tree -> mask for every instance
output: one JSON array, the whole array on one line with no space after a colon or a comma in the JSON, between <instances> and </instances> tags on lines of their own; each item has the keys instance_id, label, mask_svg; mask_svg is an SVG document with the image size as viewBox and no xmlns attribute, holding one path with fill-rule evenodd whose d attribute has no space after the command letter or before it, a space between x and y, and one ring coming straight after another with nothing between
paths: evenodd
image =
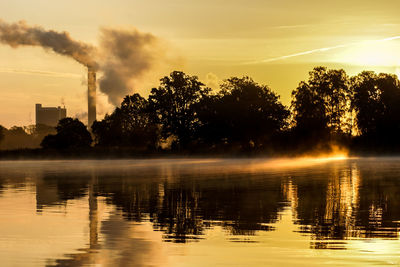
<instances>
[{"instance_id":1,"label":"tree","mask_svg":"<svg viewBox=\"0 0 400 267\"><path fill-rule=\"evenodd\" d=\"M4 141L1 146L2 148L11 150L14 149L30 148L35 147L33 140L33 136L31 135L27 132L25 127L15 126L10 127L12 128L7 129L3 128L4 137Z\"/></svg>"},{"instance_id":2,"label":"tree","mask_svg":"<svg viewBox=\"0 0 400 267\"><path fill-rule=\"evenodd\" d=\"M154 114L154 121L161 125L161 136L165 139L173 136L177 145L182 148L186 147L191 142L199 125L199 123L196 112L194 108L196 104L200 102L201 99L209 93L210 89L205 87L203 83L200 82L196 76L191 76L179 71L174 71L168 76L161 79L161 85L157 88L153 88L149 97L150 107Z\"/></svg>"},{"instance_id":3,"label":"tree","mask_svg":"<svg viewBox=\"0 0 400 267\"><path fill-rule=\"evenodd\" d=\"M50 126L43 124L38 124L34 125L23 126L24 131L28 134L29 138L29 142L27 147L31 147L33 148L40 147L40 144L44 138L46 136L50 134L55 134L56 132L56 128L52 126Z\"/></svg>"},{"instance_id":4,"label":"tree","mask_svg":"<svg viewBox=\"0 0 400 267\"><path fill-rule=\"evenodd\" d=\"M293 113L295 138L308 139L315 141L351 132L351 126L348 121L350 112L350 102L351 96L348 84L348 78L344 70L329 70L325 67L315 67L309 74L309 78L307 82L302 81L297 88L292 93L293 100L291 105Z\"/></svg>"},{"instance_id":5,"label":"tree","mask_svg":"<svg viewBox=\"0 0 400 267\"><path fill-rule=\"evenodd\" d=\"M10 150L14 149L31 148L35 148L40 147L40 144L45 135L55 132L55 128L50 126L42 125L31 125L27 126L20 127L18 126L14 126L9 129L3 128L5 127L0 126L0 138L1 148Z\"/></svg>"},{"instance_id":6,"label":"tree","mask_svg":"<svg viewBox=\"0 0 400 267\"><path fill-rule=\"evenodd\" d=\"M195 104L194 108L196 112L199 121L197 129L195 135L195 139L199 141L200 144L204 144L208 146L219 145L228 143L227 136L227 129L226 127L228 123L226 116L227 115L224 111L224 108L221 95L217 94L210 94L203 96L199 103Z\"/></svg>"},{"instance_id":7,"label":"tree","mask_svg":"<svg viewBox=\"0 0 400 267\"><path fill-rule=\"evenodd\" d=\"M328 119L326 115L326 111L324 101L322 97L306 82L301 82L297 88L297 89L292 92L292 98L293 98L291 106L293 111L294 126L294 130L296 135L295 138L303 139L309 137L315 140L316 137L326 136L328 132Z\"/></svg>"},{"instance_id":8,"label":"tree","mask_svg":"<svg viewBox=\"0 0 400 267\"><path fill-rule=\"evenodd\" d=\"M315 89L322 98L324 102L326 115L328 120L328 127L335 132L343 132L345 128L344 121L346 118L346 114L349 109L349 96L348 77L343 69L337 70L328 70L324 67L316 67L310 74L309 85Z\"/></svg>"},{"instance_id":9,"label":"tree","mask_svg":"<svg viewBox=\"0 0 400 267\"><path fill-rule=\"evenodd\" d=\"M69 118L65 118L60 120L56 128L57 133L54 135L47 135L40 144L44 148L61 149L82 148L86 148L90 147L92 142L92 138L85 125L77 119Z\"/></svg>"},{"instance_id":10,"label":"tree","mask_svg":"<svg viewBox=\"0 0 400 267\"><path fill-rule=\"evenodd\" d=\"M0 143L1 143L5 136L5 132L7 129L1 125L0 126Z\"/></svg>"},{"instance_id":11,"label":"tree","mask_svg":"<svg viewBox=\"0 0 400 267\"><path fill-rule=\"evenodd\" d=\"M231 144L238 143L242 148L255 147L261 147L266 144L271 144L272 139L287 126L287 121L289 114L288 109L279 102L279 97L268 86L258 84L249 77L240 78L234 77L224 81L221 86L221 90L218 95L205 97L199 104L199 115L202 128L200 131L204 139L208 141L226 142Z\"/></svg>"},{"instance_id":12,"label":"tree","mask_svg":"<svg viewBox=\"0 0 400 267\"><path fill-rule=\"evenodd\" d=\"M116 108L114 112L110 115L106 115L102 121L96 121L92 127L92 131L95 137L95 143L100 146L118 146L142 148L143 149L155 148L158 137L158 129L156 124L152 122L148 106L148 101L138 94L133 94L125 97L121 104L121 107Z\"/></svg>"},{"instance_id":13,"label":"tree","mask_svg":"<svg viewBox=\"0 0 400 267\"><path fill-rule=\"evenodd\" d=\"M400 133L400 82L395 75L382 73L378 75L373 72L365 71L351 79L351 86L353 93L352 106L356 113L356 121L358 129L361 135L369 139L373 138L380 142L387 142L391 143L396 142Z\"/></svg>"}]
</instances>

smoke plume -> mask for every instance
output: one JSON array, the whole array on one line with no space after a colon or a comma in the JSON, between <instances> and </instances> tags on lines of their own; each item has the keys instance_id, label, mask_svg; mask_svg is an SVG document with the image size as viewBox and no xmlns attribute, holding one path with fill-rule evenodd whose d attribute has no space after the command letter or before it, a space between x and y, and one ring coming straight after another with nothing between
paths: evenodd
<instances>
[{"instance_id":1,"label":"smoke plume","mask_svg":"<svg viewBox=\"0 0 400 267\"><path fill-rule=\"evenodd\" d=\"M71 57L81 64L95 68L98 66L93 59L95 48L92 46L72 39L67 32L58 32L51 30L45 30L44 28L37 26L29 26L23 21L18 21L20 22L10 24L0 20L0 42L15 48L21 46L39 46L45 49L51 50L58 54Z\"/></svg>"},{"instance_id":2,"label":"smoke plume","mask_svg":"<svg viewBox=\"0 0 400 267\"><path fill-rule=\"evenodd\" d=\"M16 23L6 23L0 19L0 43L8 45L14 48L21 46L39 46L46 50L54 52L58 54L70 57L87 67L95 70L100 73L99 86L100 90L107 95L110 103L118 105L124 96L131 93L136 89L145 75L151 73L155 67L166 62L165 49L161 43L160 39L150 34L142 33L135 29L126 30L105 28L101 30L99 46L97 47L72 39L68 32L59 32L52 30L47 30L39 26L31 26L22 20Z\"/></svg>"},{"instance_id":3,"label":"smoke plume","mask_svg":"<svg viewBox=\"0 0 400 267\"><path fill-rule=\"evenodd\" d=\"M137 89L138 84L142 76L164 60L165 56L159 39L150 34L140 32L135 29L127 30L103 29L101 31L100 47L103 58L100 61L100 69L103 74L99 81L99 86L101 91L109 96L109 100L112 104L117 105L125 95L131 93L133 89Z\"/></svg>"}]
</instances>

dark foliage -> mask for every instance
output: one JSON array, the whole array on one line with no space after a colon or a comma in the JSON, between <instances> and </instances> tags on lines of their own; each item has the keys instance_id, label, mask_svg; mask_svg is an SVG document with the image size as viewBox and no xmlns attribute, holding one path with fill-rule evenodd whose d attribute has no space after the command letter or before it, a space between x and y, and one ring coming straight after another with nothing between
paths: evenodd
<instances>
[{"instance_id":1,"label":"dark foliage","mask_svg":"<svg viewBox=\"0 0 400 267\"><path fill-rule=\"evenodd\" d=\"M274 137L287 126L287 120L289 116L289 111L279 101L279 97L266 86L255 83L251 78L247 77L239 78L234 77L225 81L221 86L221 91L216 95L204 97L198 105L197 109L201 124L199 132L200 138L206 143L224 143L230 146L238 146L242 149L247 149L251 148L264 149L271 145Z\"/></svg>"},{"instance_id":2,"label":"dark foliage","mask_svg":"<svg viewBox=\"0 0 400 267\"><path fill-rule=\"evenodd\" d=\"M354 95L352 99L352 106L356 114L356 123L362 140L365 144L385 146L398 146L400 142L398 137L400 133L400 86L399 81L395 75L387 74L380 74L378 75L373 72L364 71L351 79L352 89Z\"/></svg>"},{"instance_id":3,"label":"dark foliage","mask_svg":"<svg viewBox=\"0 0 400 267\"><path fill-rule=\"evenodd\" d=\"M110 115L106 115L102 121L96 121L92 126L92 131L95 138L95 143L99 146L124 147L133 147L137 149L153 149L156 147L158 140L158 127L152 120L150 115L148 101L138 94L133 94L125 97L121 104L121 107L115 109L115 111Z\"/></svg>"},{"instance_id":4,"label":"dark foliage","mask_svg":"<svg viewBox=\"0 0 400 267\"><path fill-rule=\"evenodd\" d=\"M56 128L57 133L54 135L47 135L43 140L41 144L42 147L48 149L62 149L81 148L85 148L90 147L92 142L92 138L85 125L77 119L67 118L60 120Z\"/></svg>"},{"instance_id":5,"label":"dark foliage","mask_svg":"<svg viewBox=\"0 0 400 267\"><path fill-rule=\"evenodd\" d=\"M7 129L1 125L0 126L0 143L1 143L5 136L5 132Z\"/></svg>"},{"instance_id":6,"label":"dark foliage","mask_svg":"<svg viewBox=\"0 0 400 267\"><path fill-rule=\"evenodd\" d=\"M296 142L308 147L312 146L316 147L317 145L339 139L346 134L351 134L350 110L351 92L348 85L348 78L344 70L329 70L324 67L316 67L309 74L309 80L306 82L302 81L299 85L292 93L293 98L292 102L293 120L292 137Z\"/></svg>"},{"instance_id":7,"label":"dark foliage","mask_svg":"<svg viewBox=\"0 0 400 267\"><path fill-rule=\"evenodd\" d=\"M194 107L200 102L203 97L207 96L210 90L201 83L196 76L191 76L179 71L173 71L170 75L161 79L161 85L157 88L153 88L149 97L150 107L154 115L154 121L161 126L161 137L165 139L172 137L174 138L174 144L180 148L184 148L192 141L199 126L199 121Z\"/></svg>"},{"instance_id":8,"label":"dark foliage","mask_svg":"<svg viewBox=\"0 0 400 267\"><path fill-rule=\"evenodd\" d=\"M11 150L15 149L30 148L36 148L40 147L40 144L42 140L46 135L55 133L55 128L48 126L38 124L40 125L34 125L26 126L22 127L14 126L8 129L0 126L0 130L3 136L3 140L0 139L0 149Z\"/></svg>"},{"instance_id":9,"label":"dark foliage","mask_svg":"<svg viewBox=\"0 0 400 267\"><path fill-rule=\"evenodd\" d=\"M249 77L238 78L233 77L224 81L218 92L213 92L195 77L176 70L160 80L160 87L152 89L148 99L136 94L126 96L120 106L102 120L94 123L91 129L97 151L123 151L124 155L133 152L146 154L168 150L172 153L213 152L229 153L256 152L286 154L309 152L313 150L328 152L331 147L338 146L348 147L354 151L377 152L398 152L400 148L400 83L397 76L389 74L377 74L365 71L349 79L344 70L328 69L324 67L316 67L309 74L308 81L302 81L292 93L291 113L279 100L279 96L266 85L258 84ZM84 125L76 119L68 118L59 122L56 134L47 135L42 142L42 147L59 149L78 148L89 148L92 142L91 136ZM6 144L13 149L24 148L26 143L33 145L54 129L43 125L32 127L13 127L9 129L0 128L1 149Z\"/></svg>"}]
</instances>

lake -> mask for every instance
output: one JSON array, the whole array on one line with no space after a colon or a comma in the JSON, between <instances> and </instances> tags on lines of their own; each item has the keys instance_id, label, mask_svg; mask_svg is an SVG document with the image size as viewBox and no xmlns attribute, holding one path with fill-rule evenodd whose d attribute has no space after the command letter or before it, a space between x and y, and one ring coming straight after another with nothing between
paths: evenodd
<instances>
[{"instance_id":1,"label":"lake","mask_svg":"<svg viewBox=\"0 0 400 267\"><path fill-rule=\"evenodd\" d=\"M209 159L92 160L40 161L0 161L0 266L313 266L328 265L335 266L400 265L400 158L327 158L271 159Z\"/></svg>"}]
</instances>

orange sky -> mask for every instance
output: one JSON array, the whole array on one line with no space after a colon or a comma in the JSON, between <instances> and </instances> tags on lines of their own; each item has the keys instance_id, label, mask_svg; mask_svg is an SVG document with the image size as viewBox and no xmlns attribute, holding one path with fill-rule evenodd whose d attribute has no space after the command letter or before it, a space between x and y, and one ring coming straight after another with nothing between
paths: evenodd
<instances>
[{"instance_id":1,"label":"orange sky","mask_svg":"<svg viewBox=\"0 0 400 267\"><path fill-rule=\"evenodd\" d=\"M14 0L0 2L1 18L9 23L24 19L31 25L41 25L48 29L70 32L74 38L97 45L99 27L135 27L144 32L149 32L166 40L171 51L180 60L156 73L135 90L145 95L158 83L157 78L175 69L179 69L198 76L204 82L213 87L221 80L233 76L249 75L259 82L267 84L281 96L285 105L290 103L290 93L302 79L306 79L308 71L317 65L325 65L331 68L343 68L352 75L366 69L400 74L400 39L373 41L400 35L399 1L349 1L339 0L330 2L306 0L301 1L289 0L233 0L229 1L219 0L188 1L178 0L163 1L159 0L138 1L126 0L88 0L84 1ZM85 69L71 59L45 52L39 48L31 47L14 49L0 45L0 124L9 127L13 125L27 125L35 122L34 103L41 103L46 106L58 106L64 100L70 117L86 112ZM98 105L99 117L113 108L101 94Z\"/></svg>"}]
</instances>

